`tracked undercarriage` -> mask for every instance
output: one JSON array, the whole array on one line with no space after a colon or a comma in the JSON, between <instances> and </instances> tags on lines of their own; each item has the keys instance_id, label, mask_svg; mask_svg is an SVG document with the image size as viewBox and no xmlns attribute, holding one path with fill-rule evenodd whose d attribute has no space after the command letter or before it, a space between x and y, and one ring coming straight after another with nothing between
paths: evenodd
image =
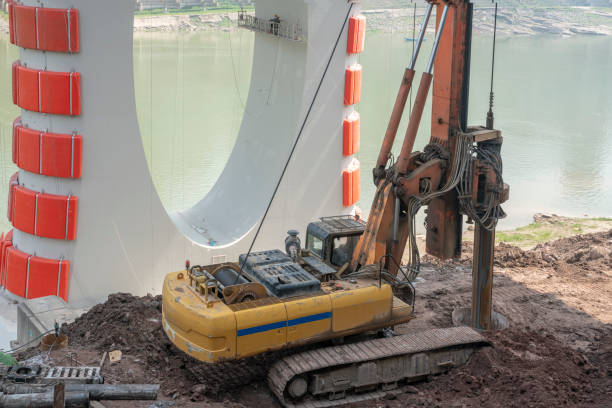
<instances>
[{"instance_id":1,"label":"tracked undercarriage","mask_svg":"<svg viewBox=\"0 0 612 408\"><path fill-rule=\"evenodd\" d=\"M401 387L407 383L423 379L429 375L438 374L465 363L476 349L488 343L478 332L466 327L428 330L410 334L359 342L352 344L315 349L287 356L273 365L268 375L268 385L285 407L318 408L382 397L389 392L401 392Z\"/></svg>"}]
</instances>

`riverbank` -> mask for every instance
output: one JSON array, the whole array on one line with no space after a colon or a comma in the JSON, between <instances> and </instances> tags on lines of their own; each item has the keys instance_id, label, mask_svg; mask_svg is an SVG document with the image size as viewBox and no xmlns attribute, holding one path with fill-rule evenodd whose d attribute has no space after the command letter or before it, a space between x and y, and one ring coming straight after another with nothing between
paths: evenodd
<instances>
[{"instance_id":1,"label":"riverbank","mask_svg":"<svg viewBox=\"0 0 612 408\"><path fill-rule=\"evenodd\" d=\"M612 8L590 7L501 7L498 13L497 31L501 35L526 35L551 34L564 36L583 35L612 35ZM237 30L238 13L234 11L215 10L213 11L181 11L164 13L158 12L153 13L141 12L134 17L134 32L169 32L230 31ZM407 37L413 37L413 26L415 22L417 31L426 10L422 8L416 9L416 17L412 8L365 9L362 13L368 17L368 31L375 31L405 33ZM475 33L493 33L493 9L489 7L479 7L474 10L473 28ZM0 32L8 33L8 21L5 13L0 20ZM433 33L433 24L428 32Z\"/></svg>"},{"instance_id":2,"label":"riverbank","mask_svg":"<svg viewBox=\"0 0 612 408\"><path fill-rule=\"evenodd\" d=\"M500 35L524 35L551 34L570 36L579 34L588 35L612 35L612 8L578 7L526 7L522 8L499 8L497 30ZM220 12L216 14L190 14L140 15L135 18L134 31L206 31L217 30L228 31L237 29L237 12ZM416 10L416 17L413 9L401 8L363 10L368 19L368 31L399 32L412 36L414 22L418 28L424 16L425 10L421 8ZM493 8L475 8L473 28L475 33L493 33ZM433 24L428 32L433 33Z\"/></svg>"},{"instance_id":3,"label":"riverbank","mask_svg":"<svg viewBox=\"0 0 612 408\"><path fill-rule=\"evenodd\" d=\"M549 34L568 36L580 34L587 35L612 35L612 8L580 7L500 7L498 10L497 33L501 35L526 35ZM414 9L378 9L362 11L368 18L368 29L389 32L401 32L413 34ZM494 25L494 9L490 7L475 7L474 12L473 27L474 33L492 33ZM416 29L417 31L425 13L425 9L416 9ZM430 30L433 34L433 25Z\"/></svg>"}]
</instances>

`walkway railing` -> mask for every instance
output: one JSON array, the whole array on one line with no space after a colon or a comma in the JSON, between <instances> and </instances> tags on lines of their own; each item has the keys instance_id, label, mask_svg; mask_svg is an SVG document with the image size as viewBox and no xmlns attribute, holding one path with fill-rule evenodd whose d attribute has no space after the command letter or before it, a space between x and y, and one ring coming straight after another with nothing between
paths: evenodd
<instances>
[{"instance_id":1,"label":"walkway railing","mask_svg":"<svg viewBox=\"0 0 612 408\"><path fill-rule=\"evenodd\" d=\"M238 17L238 26L254 31L266 33L272 35L292 41L301 42L305 42L303 31L301 24L288 24L282 20L278 21L262 19L248 14L246 12L240 11Z\"/></svg>"}]
</instances>

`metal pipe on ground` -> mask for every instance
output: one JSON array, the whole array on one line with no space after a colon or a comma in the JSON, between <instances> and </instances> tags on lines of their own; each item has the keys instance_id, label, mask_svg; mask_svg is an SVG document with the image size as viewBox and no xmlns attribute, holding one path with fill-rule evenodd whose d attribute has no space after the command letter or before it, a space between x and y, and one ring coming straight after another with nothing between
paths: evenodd
<instances>
[{"instance_id":1,"label":"metal pipe on ground","mask_svg":"<svg viewBox=\"0 0 612 408\"><path fill-rule=\"evenodd\" d=\"M0 408L21 408L25 407L34 408L54 408L54 394L52 388L47 388L48 392L25 394L0 394ZM66 392L64 400L66 408L89 408L90 397L88 392L79 391L77 392Z\"/></svg>"},{"instance_id":2,"label":"metal pipe on ground","mask_svg":"<svg viewBox=\"0 0 612 408\"><path fill-rule=\"evenodd\" d=\"M78 393L82 392L87 393L90 400L156 400L160 388L160 384L65 384L65 393ZM53 386L41 386L25 384L5 384L0 389L6 395L31 394L35 394L49 393L53 391Z\"/></svg>"}]
</instances>

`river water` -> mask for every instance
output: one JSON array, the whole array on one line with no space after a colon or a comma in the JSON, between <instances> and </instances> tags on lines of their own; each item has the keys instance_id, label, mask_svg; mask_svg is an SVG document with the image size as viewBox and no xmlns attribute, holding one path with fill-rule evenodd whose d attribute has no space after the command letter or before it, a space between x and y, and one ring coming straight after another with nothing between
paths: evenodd
<instances>
[{"instance_id":1,"label":"river water","mask_svg":"<svg viewBox=\"0 0 612 408\"><path fill-rule=\"evenodd\" d=\"M508 217L500 226L508 228L528 223L535 212L549 212L577 216L612 216L612 37L530 37L503 37L498 41L495 84L495 126L503 131L504 180L511 186L511 199L505 206ZM194 204L211 188L229 156L239 129L248 93L254 35L250 32L240 30L231 32L173 33L135 33L134 62L136 95L142 139L154 182L167 210L177 210ZM369 174L376 158L403 70L408 63L413 45L402 34L368 33L365 52L360 57L364 70L363 97L358 109L362 116L361 150L357 156L362 164L362 208L367 211L374 192ZM16 169L11 160L11 123L20 112L11 103L10 65L19 55L4 35L0 40L0 176L5 182L0 184L0 197L7 197L8 178ZM491 49L491 36L475 36L473 46L469 123L484 124L488 100ZM430 112L427 108L415 148L422 149L428 138ZM432 43L431 39L424 44L421 62L424 63ZM5 232L10 226L2 215L0 225ZM0 199L0 212L5 215L6 199Z\"/></svg>"}]
</instances>

